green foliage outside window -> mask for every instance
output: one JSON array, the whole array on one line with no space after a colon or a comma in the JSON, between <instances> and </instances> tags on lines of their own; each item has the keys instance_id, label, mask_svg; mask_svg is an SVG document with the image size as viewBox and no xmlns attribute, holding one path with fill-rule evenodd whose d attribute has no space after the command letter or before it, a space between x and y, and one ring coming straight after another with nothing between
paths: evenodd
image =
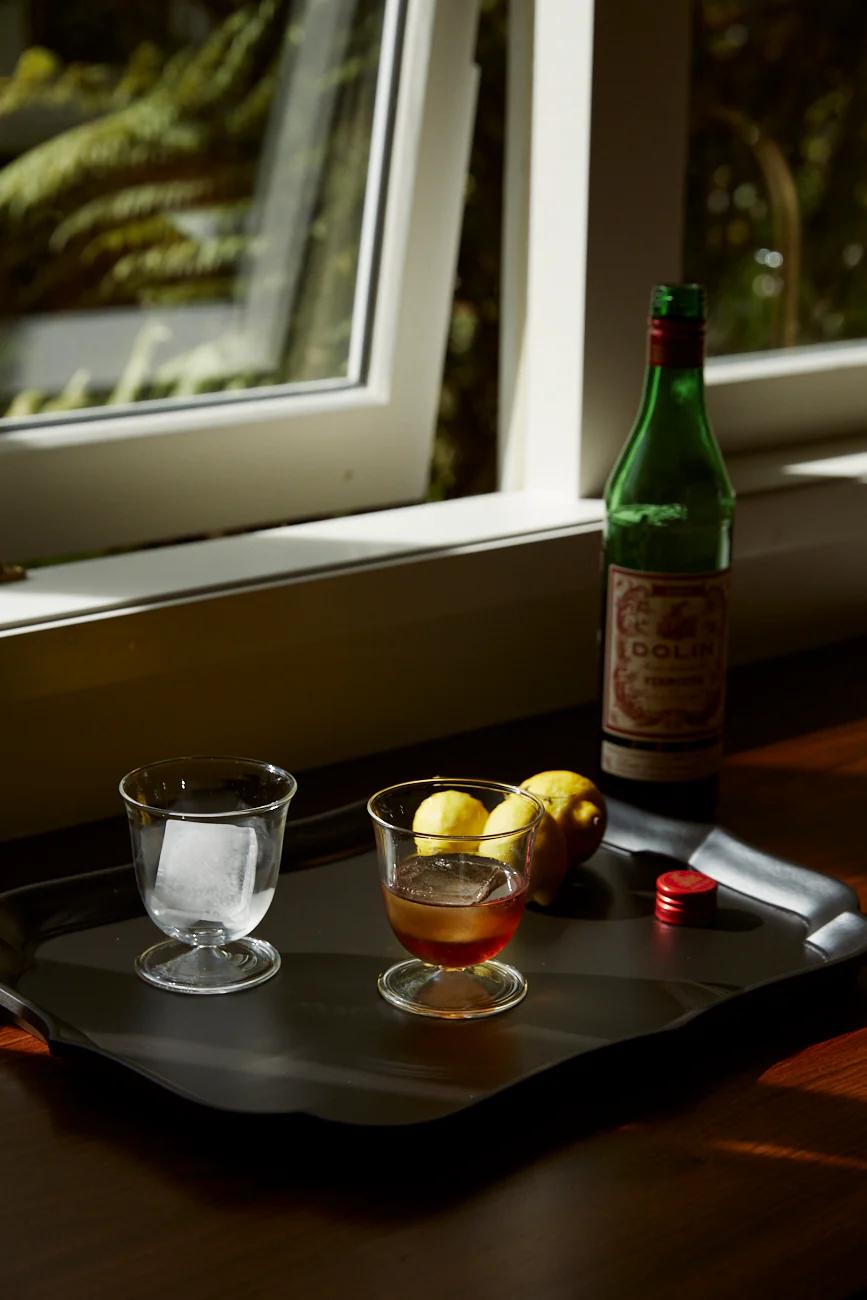
<instances>
[{"instance_id":1,"label":"green foliage outside window","mask_svg":"<svg viewBox=\"0 0 867 1300\"><path fill-rule=\"evenodd\" d=\"M16 416L329 377L345 374L382 16L382 0L357 0L339 63L318 82L305 87L304 27L294 21L291 0L197 0L192 6L161 3L139 8L118 0L67 0L63 7L30 7L30 40L10 76L0 81L0 286L8 323L0 345L14 363L16 319L69 312L141 309L143 323L124 372L109 389L93 382L86 368L69 375L62 391L31 390L6 394L6 415ZM284 32L290 46L290 75L311 100L337 88L326 144L318 153L300 146L291 159L292 183L303 184L306 173L318 178L310 227L295 236L304 240L302 273L289 313L279 365L227 374L208 344L153 367L153 348L168 336L160 324L160 309L242 301L260 233L250 221L258 167L281 74L285 73ZM310 13L329 5L333 0L314 0Z\"/></svg>"},{"instance_id":2,"label":"green foliage outside window","mask_svg":"<svg viewBox=\"0 0 867 1300\"><path fill-rule=\"evenodd\" d=\"M709 292L709 351L722 354L867 337L867 6L848 0L703 0L695 6L689 170L687 193L685 264L687 276L705 283Z\"/></svg>"}]
</instances>

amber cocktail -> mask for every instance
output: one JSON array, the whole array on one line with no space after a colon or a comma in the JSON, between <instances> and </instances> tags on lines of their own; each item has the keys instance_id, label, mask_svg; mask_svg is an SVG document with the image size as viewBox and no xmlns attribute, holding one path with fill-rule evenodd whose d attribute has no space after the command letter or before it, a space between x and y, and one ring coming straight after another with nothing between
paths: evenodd
<instances>
[{"instance_id":1,"label":"amber cocktail","mask_svg":"<svg viewBox=\"0 0 867 1300\"><path fill-rule=\"evenodd\" d=\"M441 779L411 782L384 790L371 798L369 808L376 834L382 893L389 922L396 937L415 958L387 969L378 979L379 992L394 1005L417 1014L463 1019L492 1015L515 1005L526 995L526 980L514 967L493 959L513 937L524 911L535 830L542 816L542 804L530 793L496 782ZM489 813L507 798L517 802L516 828L494 833L421 832L417 827L417 809L439 790L470 796Z\"/></svg>"}]
</instances>

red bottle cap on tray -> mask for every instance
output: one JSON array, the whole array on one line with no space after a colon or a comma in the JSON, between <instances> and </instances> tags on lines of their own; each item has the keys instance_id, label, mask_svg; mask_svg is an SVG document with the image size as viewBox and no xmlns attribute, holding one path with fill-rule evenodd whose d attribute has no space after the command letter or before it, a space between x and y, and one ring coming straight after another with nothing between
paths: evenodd
<instances>
[{"instance_id":1,"label":"red bottle cap on tray","mask_svg":"<svg viewBox=\"0 0 867 1300\"><path fill-rule=\"evenodd\" d=\"M658 877L656 884L655 916L658 920L671 924L703 925L711 921L715 913L717 892L717 883L711 878L693 869L679 869L670 871Z\"/></svg>"}]
</instances>

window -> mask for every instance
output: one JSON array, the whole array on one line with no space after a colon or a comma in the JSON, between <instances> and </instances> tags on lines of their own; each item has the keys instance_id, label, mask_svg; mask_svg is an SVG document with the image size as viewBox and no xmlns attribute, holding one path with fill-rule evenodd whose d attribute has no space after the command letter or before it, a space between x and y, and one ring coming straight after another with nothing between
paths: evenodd
<instances>
[{"instance_id":1,"label":"window","mask_svg":"<svg viewBox=\"0 0 867 1300\"><path fill-rule=\"evenodd\" d=\"M692 62L684 256L686 273L707 283L710 295L708 375L716 418L729 450L754 450L761 446L864 433L862 393L867 371L867 320L864 315L864 136L867 107L860 71L867 35L863 8L846 3L804 5L792 0L753 3L695 0L692 17Z\"/></svg>"},{"instance_id":2,"label":"window","mask_svg":"<svg viewBox=\"0 0 867 1300\"><path fill-rule=\"evenodd\" d=\"M6 57L12 73L0 95L0 207L9 315L0 350L0 555L22 561L234 530L418 499L423 493L429 457L475 86L472 63L473 5L406 5L403 0L250 0L245 4L193 0L131 9L119 0L74 0L60 8L6 0Z\"/></svg>"},{"instance_id":3,"label":"window","mask_svg":"<svg viewBox=\"0 0 867 1300\"><path fill-rule=\"evenodd\" d=\"M710 20L756 29L793 22L827 34L859 23L849 5L750 4L689 0L651 6L632 0L614 4L560 6L541 0L535 7L535 67L545 66L545 85L535 84L532 156L542 172L532 183L532 226L524 350L525 426L545 431L510 480L523 486L553 487L565 471L583 494L598 494L638 404L644 353L644 326L650 285L662 279L702 274L718 301L726 290L706 252L696 252L708 219L696 217L706 99L730 94L722 82L715 91L707 69ZM707 368L710 410L722 446L728 455L864 435L863 389L867 370L867 344L857 340L712 357ZM760 91L770 104L803 100L802 64L789 58ZM837 203L825 198L813 220L837 231ZM858 79L852 80L849 131L859 135ZM845 170L857 212L860 173ZM587 207L578 181L587 177ZM842 51L847 41L837 32L836 48ZM754 57L747 42L738 57ZM514 330L520 341L523 316ZM746 111L741 94L735 109ZM580 449L572 431L580 429Z\"/></svg>"},{"instance_id":4,"label":"window","mask_svg":"<svg viewBox=\"0 0 867 1300\"><path fill-rule=\"evenodd\" d=\"M588 700L594 695L601 485L634 415L640 389L648 287L682 272L693 6L686 0L651 6L644 0L511 0L501 379L501 490L488 495L359 514L36 570L28 581L1 590L0 668L6 729L0 835L111 815L118 776L143 759L190 751L256 752L298 769ZM368 365L363 385L279 397L232 397L177 413L131 414L141 433L110 414L49 431L31 426L0 438L0 493L19 536L44 531L57 554L54 518L69 490L84 503L76 537L102 535L88 512L109 513L132 540L151 512L169 527L173 507L209 528L210 498L225 488L223 527L249 522L251 502L289 505L296 515L345 510L421 497L426 480L474 87L471 60L474 8L467 0L408 0ZM733 653L744 660L866 630L863 472L825 440L820 455L791 442L833 433L820 365L791 348L755 373L753 357L737 357L738 374L712 375L715 415L739 492ZM64 768L49 805L33 776L47 758ZM149 459L175 450L165 503ZM194 485L204 458L209 462L209 502L196 500ZM97 490L84 481L96 464L107 468ZM242 482L245 459L254 468L252 488ZM844 420L864 419L851 403Z\"/></svg>"}]
</instances>

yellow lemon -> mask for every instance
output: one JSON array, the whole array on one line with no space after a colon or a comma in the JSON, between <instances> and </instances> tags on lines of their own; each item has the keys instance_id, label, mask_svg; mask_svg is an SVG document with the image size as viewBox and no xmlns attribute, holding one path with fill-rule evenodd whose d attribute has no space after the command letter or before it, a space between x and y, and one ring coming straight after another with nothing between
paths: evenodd
<instances>
[{"instance_id":1,"label":"yellow lemon","mask_svg":"<svg viewBox=\"0 0 867 1300\"><path fill-rule=\"evenodd\" d=\"M568 857L565 837L558 823L546 812L537 828L531 864L528 898L543 905L552 902L567 871ZM492 810L484 826L483 834L488 835L518 830L532 820L533 810L529 802L517 795L510 795ZM515 844L509 839L489 844L483 841L479 847L480 853L510 864Z\"/></svg>"},{"instance_id":2,"label":"yellow lemon","mask_svg":"<svg viewBox=\"0 0 867 1300\"><path fill-rule=\"evenodd\" d=\"M565 770L553 770L536 774L523 782L521 787L537 795L564 833L570 861L574 864L582 863L593 854L602 840L607 822L607 812L604 798L593 782L577 773Z\"/></svg>"},{"instance_id":3,"label":"yellow lemon","mask_svg":"<svg viewBox=\"0 0 867 1300\"><path fill-rule=\"evenodd\" d=\"M431 835L444 838L420 838L415 841L420 854L432 854L462 852L473 853L477 851L477 842L467 841L453 841L449 836L479 836L488 816L487 808L477 799L468 793L455 790L441 790L427 797L418 807L413 818L412 830L420 835Z\"/></svg>"}]
</instances>

